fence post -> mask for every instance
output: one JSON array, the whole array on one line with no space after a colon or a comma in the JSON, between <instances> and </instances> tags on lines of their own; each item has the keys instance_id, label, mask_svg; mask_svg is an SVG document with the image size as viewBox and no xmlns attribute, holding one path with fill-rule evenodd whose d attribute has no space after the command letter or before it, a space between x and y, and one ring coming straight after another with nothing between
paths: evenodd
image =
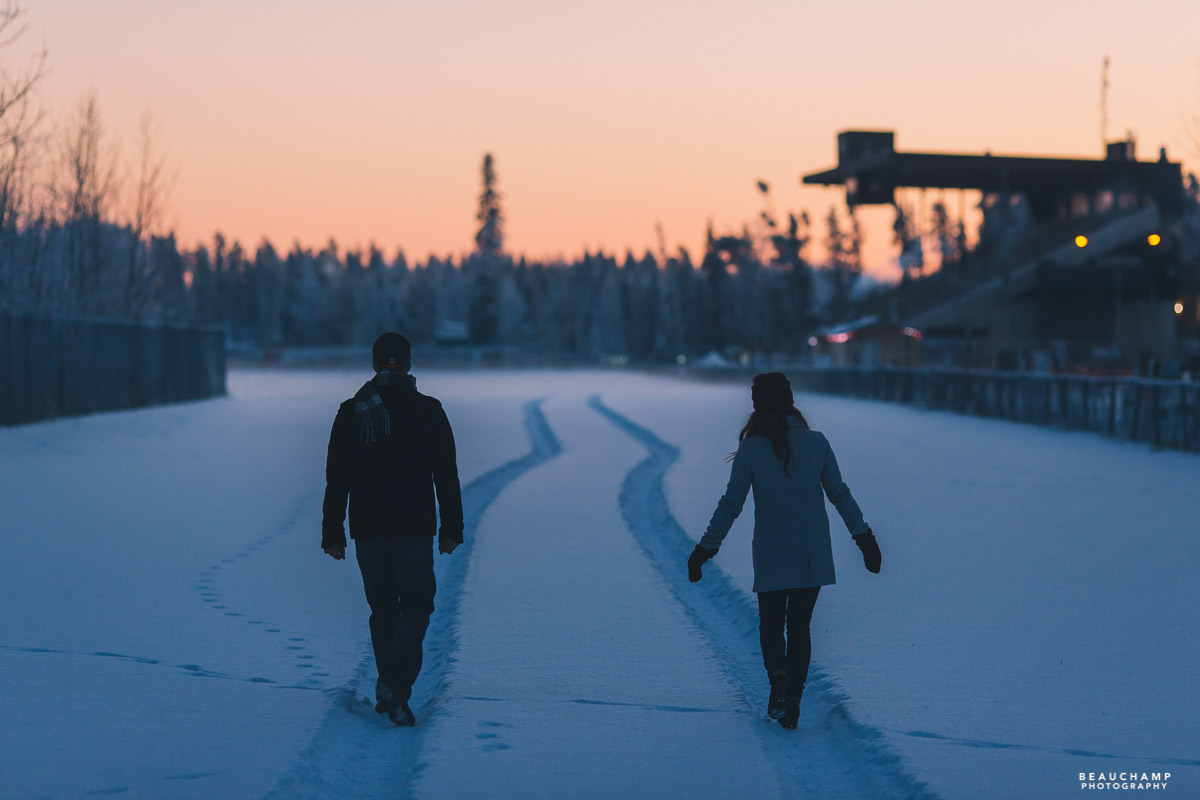
<instances>
[{"instance_id":1,"label":"fence post","mask_svg":"<svg viewBox=\"0 0 1200 800\"><path fill-rule=\"evenodd\" d=\"M0 315L0 425L13 423L13 401L15 397L15 382L13 372L11 351L13 318L8 315Z\"/></svg>"},{"instance_id":2,"label":"fence post","mask_svg":"<svg viewBox=\"0 0 1200 800\"><path fill-rule=\"evenodd\" d=\"M1084 383L1084 408L1083 425L1084 429L1090 431L1091 427L1092 412L1091 408L1092 398L1092 380L1089 376Z\"/></svg>"},{"instance_id":3,"label":"fence post","mask_svg":"<svg viewBox=\"0 0 1200 800\"><path fill-rule=\"evenodd\" d=\"M1115 380L1108 380L1109 394L1108 425L1108 433L1111 437L1116 435L1117 388Z\"/></svg>"},{"instance_id":4,"label":"fence post","mask_svg":"<svg viewBox=\"0 0 1200 800\"><path fill-rule=\"evenodd\" d=\"M1193 422L1192 418L1191 387L1185 384L1181 389L1181 401L1180 418L1183 429L1182 448L1186 450L1192 450L1192 432Z\"/></svg>"},{"instance_id":5,"label":"fence post","mask_svg":"<svg viewBox=\"0 0 1200 800\"><path fill-rule=\"evenodd\" d=\"M1159 405L1160 399L1158 395L1159 384L1150 384L1150 419L1151 443L1154 447L1158 447L1159 435L1158 423Z\"/></svg>"}]
</instances>

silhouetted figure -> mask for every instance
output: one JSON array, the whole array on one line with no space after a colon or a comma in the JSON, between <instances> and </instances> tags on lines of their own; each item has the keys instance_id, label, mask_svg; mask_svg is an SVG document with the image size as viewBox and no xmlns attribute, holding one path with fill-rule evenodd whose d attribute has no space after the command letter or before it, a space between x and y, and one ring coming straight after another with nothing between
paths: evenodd
<instances>
[{"instance_id":1,"label":"silhouetted figure","mask_svg":"<svg viewBox=\"0 0 1200 800\"><path fill-rule=\"evenodd\" d=\"M386 713L396 725L410 726L416 723L408 702L422 663L422 643L434 608L435 580L431 540L437 528L436 498L441 517L438 550L449 555L463 540L463 515L454 441L450 424L438 399L418 393L411 373L411 347L405 336L389 332L376 339L371 354L376 375L338 409L328 446L327 481L323 508L322 549L335 560L345 559L346 540L343 524L349 497L350 536L356 541L356 553L370 610L370 633L379 676L376 685L376 712Z\"/></svg>"},{"instance_id":2,"label":"silhouetted figure","mask_svg":"<svg viewBox=\"0 0 1200 800\"><path fill-rule=\"evenodd\" d=\"M753 543L754 587L760 610L760 644L771 688L767 714L786 728L796 728L811 655L810 621L820 587L836 583L831 542L822 488L834 504L864 556L865 568L878 574L882 558L875 539L847 485L843 482L834 453L824 435L812 429L795 405L790 383L782 372L758 374L752 384L753 411L740 434L727 489L718 504L705 533L688 560L689 578L693 583L702 579L702 565L714 556L742 508L749 489L754 488L755 520Z\"/></svg>"}]
</instances>

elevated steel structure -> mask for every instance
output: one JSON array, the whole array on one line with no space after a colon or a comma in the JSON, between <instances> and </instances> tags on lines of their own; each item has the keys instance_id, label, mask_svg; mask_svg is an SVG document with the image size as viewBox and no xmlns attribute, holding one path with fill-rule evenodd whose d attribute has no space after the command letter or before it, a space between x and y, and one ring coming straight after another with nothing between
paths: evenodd
<instances>
[{"instance_id":1,"label":"elevated steel structure","mask_svg":"<svg viewBox=\"0 0 1200 800\"><path fill-rule=\"evenodd\" d=\"M977 190L986 193L1019 193L1026 197L1034 218L1041 220L1081 217L1113 210L1127 211L1154 203L1168 219L1180 212L1183 200L1180 163L1168 161L1163 151L1158 161L1136 161L1132 142L1116 142L1110 145L1106 159L1092 159L901 152L895 151L893 131L852 131L838 133L838 166L803 176L803 184L846 187L848 205L892 204L896 187Z\"/></svg>"}]
</instances>

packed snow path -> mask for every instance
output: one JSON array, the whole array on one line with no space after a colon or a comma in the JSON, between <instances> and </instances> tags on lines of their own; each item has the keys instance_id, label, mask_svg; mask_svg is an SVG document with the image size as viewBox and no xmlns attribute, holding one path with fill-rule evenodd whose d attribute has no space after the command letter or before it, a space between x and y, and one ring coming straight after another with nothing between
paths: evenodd
<instances>
[{"instance_id":1,"label":"packed snow path","mask_svg":"<svg viewBox=\"0 0 1200 800\"><path fill-rule=\"evenodd\" d=\"M749 560L750 503L700 585L687 584L683 562L728 478L724 461L748 408L748 390L616 372L417 373L420 387L443 399L455 427L472 543L438 562L439 587L425 670L413 697L422 725L398 730L369 709L373 680L361 583L353 560L332 562L317 549L325 444L335 407L364 380L362 371L232 373L230 398L0 429L0 761L3 797L393 797L664 796L1058 798L1077 793L1079 771L1169 770L1175 796L1200 796L1200 684L1187 680L1200 656L1200 585L1194 579L1200 458L1095 437L838 398L797 397L814 426L826 432L884 550L884 574L869 576L835 515L832 526L839 584L822 593L814 618L814 669L796 733L766 721Z\"/></svg>"},{"instance_id":2,"label":"packed snow path","mask_svg":"<svg viewBox=\"0 0 1200 800\"><path fill-rule=\"evenodd\" d=\"M416 795L422 797L781 797L800 796L867 797L845 758L810 760L805 766L808 787L792 784L781 743L789 736L743 696L727 665L713 649L628 532L616 501L624 479L643 456L635 442L617 437L603 418L579 413L584 397L562 396L547 403L547 419L563 441L564 455L518 479L489 512L479 534L476 562L463 589L458 656L448 678L447 700L430 721ZM559 495L572 498L569 504L549 502Z\"/></svg>"},{"instance_id":3,"label":"packed snow path","mask_svg":"<svg viewBox=\"0 0 1200 800\"><path fill-rule=\"evenodd\" d=\"M699 585L691 584L680 564L684 564L694 545L671 511L664 485L665 476L680 452L638 424L605 406L599 395L591 397L589 405L647 448L647 456L622 482L620 499L623 517L649 559L723 659L724 665L751 706L761 710L767 703L768 687L764 682L757 632L757 607L714 562L706 565L705 577ZM930 798L935 794L904 771L877 731L854 723L846 717L842 695L814 664L805 692L801 725L795 733L772 727L769 735L759 734L794 796L865 798L870 797Z\"/></svg>"},{"instance_id":4,"label":"packed snow path","mask_svg":"<svg viewBox=\"0 0 1200 800\"><path fill-rule=\"evenodd\" d=\"M463 486L464 542L453 557L435 564L437 583L444 588L436 600L439 614L431 625L424 643L423 670L413 688L412 706L417 720L417 731L396 731L391 721L374 713L375 660L368 641L362 644L362 656L350 682L340 692L313 741L304 749L292 770L284 776L269 797L387 797L408 793L421 764L419 760L429 717L444 698L448 662L457 643L455 620L463 593L461 588L484 512L508 484L532 468L557 455L560 448L540 409L541 399L524 404L524 428L529 440L530 452L489 471Z\"/></svg>"}]
</instances>

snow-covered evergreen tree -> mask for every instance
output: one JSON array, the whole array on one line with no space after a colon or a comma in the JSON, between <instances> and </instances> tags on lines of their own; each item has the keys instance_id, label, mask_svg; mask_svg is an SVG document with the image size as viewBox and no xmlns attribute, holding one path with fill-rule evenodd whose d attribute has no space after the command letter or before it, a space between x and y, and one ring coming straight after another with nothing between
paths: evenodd
<instances>
[{"instance_id":1,"label":"snow-covered evergreen tree","mask_svg":"<svg viewBox=\"0 0 1200 800\"><path fill-rule=\"evenodd\" d=\"M482 166L482 189L480 194L476 219L479 225L475 238L476 252L490 256L499 256L503 250L503 216L494 159L490 152L484 155Z\"/></svg>"}]
</instances>

